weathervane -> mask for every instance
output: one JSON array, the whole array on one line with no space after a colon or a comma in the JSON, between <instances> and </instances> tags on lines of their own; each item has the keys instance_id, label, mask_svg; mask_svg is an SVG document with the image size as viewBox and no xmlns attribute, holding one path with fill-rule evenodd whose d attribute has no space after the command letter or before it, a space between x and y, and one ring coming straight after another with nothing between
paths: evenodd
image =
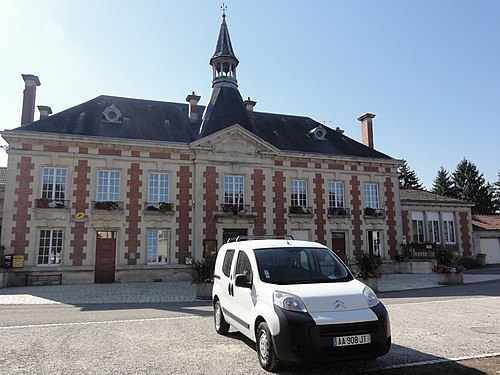
<instances>
[{"instance_id":1,"label":"weathervane","mask_svg":"<svg viewBox=\"0 0 500 375\"><path fill-rule=\"evenodd\" d=\"M222 3L221 9L222 13L223 18L224 17L226 16L225 12L227 9L227 7L223 1Z\"/></svg>"}]
</instances>

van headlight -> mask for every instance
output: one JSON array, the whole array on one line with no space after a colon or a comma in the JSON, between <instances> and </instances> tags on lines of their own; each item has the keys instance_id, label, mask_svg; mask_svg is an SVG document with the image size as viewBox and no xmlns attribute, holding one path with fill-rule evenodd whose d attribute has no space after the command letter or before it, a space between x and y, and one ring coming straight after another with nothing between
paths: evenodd
<instances>
[{"instance_id":1,"label":"van headlight","mask_svg":"<svg viewBox=\"0 0 500 375\"><path fill-rule=\"evenodd\" d=\"M273 301L275 305L283 309L294 311L307 312L307 310L304 303L299 297L292 294L279 291L273 291Z\"/></svg>"},{"instance_id":2,"label":"van headlight","mask_svg":"<svg viewBox=\"0 0 500 375\"><path fill-rule=\"evenodd\" d=\"M364 295L367 301L369 307L373 307L377 305L379 302L378 298L375 293L370 287L366 286L363 291L363 295Z\"/></svg>"}]
</instances>

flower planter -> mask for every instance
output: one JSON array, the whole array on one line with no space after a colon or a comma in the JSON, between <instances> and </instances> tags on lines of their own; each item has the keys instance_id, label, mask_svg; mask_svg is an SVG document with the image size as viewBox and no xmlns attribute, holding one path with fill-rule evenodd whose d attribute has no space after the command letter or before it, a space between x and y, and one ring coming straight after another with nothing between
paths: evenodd
<instances>
[{"instance_id":1,"label":"flower planter","mask_svg":"<svg viewBox=\"0 0 500 375\"><path fill-rule=\"evenodd\" d=\"M463 284L463 273L461 272L454 272L450 273L437 273L437 280L439 285L450 285Z\"/></svg>"},{"instance_id":2,"label":"flower planter","mask_svg":"<svg viewBox=\"0 0 500 375\"><path fill-rule=\"evenodd\" d=\"M199 284L195 284L196 292L196 299L205 300L211 300L212 296L213 283L197 283Z\"/></svg>"},{"instance_id":3,"label":"flower planter","mask_svg":"<svg viewBox=\"0 0 500 375\"><path fill-rule=\"evenodd\" d=\"M376 292L378 291L378 282L379 278L370 278L366 279L361 278L357 279L362 282Z\"/></svg>"}]
</instances>

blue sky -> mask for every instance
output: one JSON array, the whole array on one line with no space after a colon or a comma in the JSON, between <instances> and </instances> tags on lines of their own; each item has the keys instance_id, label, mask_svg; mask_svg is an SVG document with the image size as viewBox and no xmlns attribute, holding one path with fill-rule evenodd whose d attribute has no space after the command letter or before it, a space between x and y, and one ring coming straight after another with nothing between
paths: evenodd
<instances>
[{"instance_id":1,"label":"blue sky","mask_svg":"<svg viewBox=\"0 0 500 375\"><path fill-rule=\"evenodd\" d=\"M237 75L241 96L257 101L256 111L305 115L333 128L340 126L348 137L361 141L361 130L357 118L368 111L377 115L374 121L375 148L397 159L406 159L426 187L430 189L440 165L452 172L463 158L473 161L488 182L495 182L500 168L500 1L496 0L361 0L339 1L258 0L248 1L227 0L227 21L235 53L240 61ZM56 113L103 94L128 97L180 102L193 90L202 97L200 104L206 104L210 94L212 73L208 62L214 51L221 20L220 1L204 0L161 1L157 0L128 1L102 0L75 1L63 0L0 0L0 111L3 115L0 130L17 128L20 123L24 83L20 74L36 74L42 83L37 92L37 105L48 105ZM6 153L0 150L0 166L6 166Z\"/></svg>"}]
</instances>

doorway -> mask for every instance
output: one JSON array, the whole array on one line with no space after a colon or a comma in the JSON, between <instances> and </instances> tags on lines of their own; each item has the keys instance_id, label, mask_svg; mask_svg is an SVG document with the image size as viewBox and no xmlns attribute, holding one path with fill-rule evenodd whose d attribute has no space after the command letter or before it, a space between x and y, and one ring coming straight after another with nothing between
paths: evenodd
<instances>
[{"instance_id":1,"label":"doorway","mask_svg":"<svg viewBox=\"0 0 500 375\"><path fill-rule=\"evenodd\" d=\"M115 270L116 248L116 231L97 231L96 248L95 275L94 283L113 283L115 279Z\"/></svg>"},{"instance_id":2,"label":"doorway","mask_svg":"<svg viewBox=\"0 0 500 375\"><path fill-rule=\"evenodd\" d=\"M245 227L245 229L235 228L224 228L223 231L223 244L227 242L229 238L235 238L239 236L247 236L248 231Z\"/></svg>"},{"instance_id":3,"label":"doorway","mask_svg":"<svg viewBox=\"0 0 500 375\"><path fill-rule=\"evenodd\" d=\"M332 235L332 249L336 255L344 261L346 260L346 252L345 233L343 232L333 232Z\"/></svg>"}]
</instances>

